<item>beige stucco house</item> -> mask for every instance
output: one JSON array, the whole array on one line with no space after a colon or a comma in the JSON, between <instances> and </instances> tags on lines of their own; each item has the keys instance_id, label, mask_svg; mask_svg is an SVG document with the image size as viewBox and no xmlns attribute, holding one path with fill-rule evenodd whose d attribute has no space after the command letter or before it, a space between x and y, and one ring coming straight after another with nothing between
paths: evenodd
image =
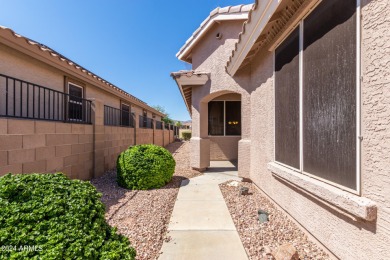
<instances>
[{"instance_id":1,"label":"beige stucco house","mask_svg":"<svg viewBox=\"0 0 390 260\"><path fill-rule=\"evenodd\" d=\"M8 28L0 27L0 176L9 173L55 172L62 171L72 178L87 179L99 176L106 170L114 168L118 154L131 145L151 143L163 146L174 141L174 126L166 126L160 121L164 114L151 107L144 102L81 66L45 45L20 35Z\"/></svg>"},{"instance_id":2,"label":"beige stucco house","mask_svg":"<svg viewBox=\"0 0 390 260\"><path fill-rule=\"evenodd\" d=\"M172 73L192 117L191 166L201 170L207 168L212 160L238 160L238 171L240 176L251 180L335 256L342 259L388 259L390 255L390 33L390 4L388 0L265 0L246 5L218 8L212 12L177 53L178 58L192 65L192 70Z\"/></svg>"}]
</instances>

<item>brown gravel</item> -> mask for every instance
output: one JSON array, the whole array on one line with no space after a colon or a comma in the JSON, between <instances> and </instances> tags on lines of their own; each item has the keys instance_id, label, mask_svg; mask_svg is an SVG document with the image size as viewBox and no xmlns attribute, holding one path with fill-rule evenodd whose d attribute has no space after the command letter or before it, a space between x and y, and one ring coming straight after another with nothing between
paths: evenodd
<instances>
[{"instance_id":1,"label":"brown gravel","mask_svg":"<svg viewBox=\"0 0 390 260\"><path fill-rule=\"evenodd\" d=\"M300 259L329 259L328 255L314 243L309 240L303 231L299 229L297 225L289 219L285 213L277 209L274 204L257 190L253 183L240 183L238 187L226 186L230 181L220 185L221 190L245 249L252 260L259 259L273 259L271 253L279 246L288 243L292 244L298 252ZM258 220L258 213L259 208L270 213L268 222L260 224ZM243 186L249 187L249 195L238 196L239 188Z\"/></svg>"},{"instance_id":2,"label":"brown gravel","mask_svg":"<svg viewBox=\"0 0 390 260\"><path fill-rule=\"evenodd\" d=\"M92 184L103 194L102 201L106 206L106 213L105 217L109 224L118 228L118 232L128 237L132 246L136 248L137 255L136 259L157 259L161 247L164 239L168 239L166 233L168 225L177 195L181 181L185 179L201 175L201 173L190 169L189 162L189 142L175 142L166 147L174 156L176 163L175 172L171 182L159 189L143 191L139 190L129 190L119 187L116 182L116 169L107 172L102 176L91 181Z\"/></svg>"}]
</instances>

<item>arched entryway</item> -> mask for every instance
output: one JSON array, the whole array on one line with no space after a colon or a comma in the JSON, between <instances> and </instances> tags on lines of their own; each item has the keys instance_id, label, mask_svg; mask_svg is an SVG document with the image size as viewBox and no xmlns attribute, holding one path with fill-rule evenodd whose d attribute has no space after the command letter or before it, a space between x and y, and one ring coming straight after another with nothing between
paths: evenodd
<instances>
[{"instance_id":1,"label":"arched entryway","mask_svg":"<svg viewBox=\"0 0 390 260\"><path fill-rule=\"evenodd\" d=\"M241 113L241 95L238 93L230 91L221 91L209 94L200 101L200 105L198 121L199 125L199 136L193 136L193 152L198 153L193 155L200 159L202 164L202 169L217 166L219 167L223 165L230 168L233 166L236 167L238 159L238 144L241 138L241 130L242 126Z\"/></svg>"}]
</instances>

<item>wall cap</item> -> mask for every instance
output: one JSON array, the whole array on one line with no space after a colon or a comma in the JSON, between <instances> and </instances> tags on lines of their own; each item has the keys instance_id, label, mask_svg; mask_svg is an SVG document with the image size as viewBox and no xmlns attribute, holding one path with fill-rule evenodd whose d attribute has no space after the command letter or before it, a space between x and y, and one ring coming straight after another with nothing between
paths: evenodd
<instances>
[{"instance_id":1,"label":"wall cap","mask_svg":"<svg viewBox=\"0 0 390 260\"><path fill-rule=\"evenodd\" d=\"M375 202L367 198L356 195L340 189L328 184L305 175L274 162L270 162L268 165L268 169L272 172L274 176L290 183L314 195L318 198L341 209L342 210L366 221L374 221L377 217L377 207Z\"/></svg>"}]
</instances>

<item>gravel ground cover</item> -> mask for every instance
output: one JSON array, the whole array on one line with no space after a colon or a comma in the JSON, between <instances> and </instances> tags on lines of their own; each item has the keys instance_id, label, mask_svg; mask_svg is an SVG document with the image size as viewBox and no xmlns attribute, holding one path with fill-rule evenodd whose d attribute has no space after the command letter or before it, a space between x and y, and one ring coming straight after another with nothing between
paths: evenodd
<instances>
[{"instance_id":1,"label":"gravel ground cover","mask_svg":"<svg viewBox=\"0 0 390 260\"><path fill-rule=\"evenodd\" d=\"M273 203L258 191L254 184L250 183L239 183L239 187L229 186L230 181L220 184L220 188L240 237L245 249L251 260L260 259L273 259L271 252L273 252L280 246L284 244L289 243L295 247L299 255L300 259L329 259L328 255L314 243L308 240L304 232L300 230L296 224L289 219L285 213L277 209ZM270 214L268 222L260 224L258 218L258 209L264 210ZM239 195L239 188L243 186L249 188L249 195Z\"/></svg>"},{"instance_id":2,"label":"gravel ground cover","mask_svg":"<svg viewBox=\"0 0 390 260\"><path fill-rule=\"evenodd\" d=\"M119 187L116 182L116 169L108 171L102 176L91 181L98 191L102 193L102 201L106 206L106 212L105 217L109 224L118 228L118 232L128 237L133 247L136 249L137 255L136 259L157 259L161 247L164 239L168 239L166 233L168 225L177 195L182 180L202 175L200 173L191 169L189 163L189 142L175 142L166 147L172 154L176 162L175 172L171 182L159 189L148 190L144 191L139 190L129 190Z\"/></svg>"}]
</instances>

